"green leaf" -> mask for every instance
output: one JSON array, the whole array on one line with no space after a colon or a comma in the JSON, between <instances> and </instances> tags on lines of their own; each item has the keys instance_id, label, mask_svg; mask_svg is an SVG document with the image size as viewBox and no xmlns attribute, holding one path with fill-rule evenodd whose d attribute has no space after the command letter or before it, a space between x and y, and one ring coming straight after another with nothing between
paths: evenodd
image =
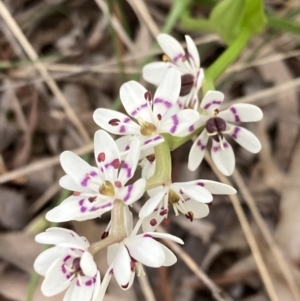
<instances>
[{"instance_id":1,"label":"green leaf","mask_svg":"<svg viewBox=\"0 0 300 301\"><path fill-rule=\"evenodd\" d=\"M219 34L224 41L228 44L231 44L235 39L238 34L239 34L243 19L243 13L246 0L223 0L214 7L210 15L209 21L210 21L212 25L215 32Z\"/></svg>"},{"instance_id":2,"label":"green leaf","mask_svg":"<svg viewBox=\"0 0 300 301\"><path fill-rule=\"evenodd\" d=\"M268 21L268 25L272 28L286 32L288 32L300 35L300 24L288 19L281 18L273 16L268 16L267 21Z\"/></svg>"},{"instance_id":3,"label":"green leaf","mask_svg":"<svg viewBox=\"0 0 300 301\"><path fill-rule=\"evenodd\" d=\"M263 8L263 0L224 0L218 4L214 7L209 19L216 33L218 33L225 42L225 43L230 44L234 41L239 34L242 28L247 28L250 35L258 33L263 30L266 23L266 20Z\"/></svg>"},{"instance_id":4,"label":"green leaf","mask_svg":"<svg viewBox=\"0 0 300 301\"><path fill-rule=\"evenodd\" d=\"M252 35L261 32L264 28L266 24L266 19L263 7L263 1L261 0L246 0L243 19L242 26L247 28Z\"/></svg>"}]
</instances>

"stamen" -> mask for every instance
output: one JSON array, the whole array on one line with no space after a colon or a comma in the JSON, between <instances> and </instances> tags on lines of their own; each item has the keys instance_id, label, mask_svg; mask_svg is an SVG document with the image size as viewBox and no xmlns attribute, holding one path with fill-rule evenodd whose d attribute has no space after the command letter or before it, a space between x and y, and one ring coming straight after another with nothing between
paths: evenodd
<instances>
[{"instance_id":1,"label":"stamen","mask_svg":"<svg viewBox=\"0 0 300 301\"><path fill-rule=\"evenodd\" d=\"M118 126L120 122L120 120L118 119L111 119L108 123L112 126Z\"/></svg>"},{"instance_id":2,"label":"stamen","mask_svg":"<svg viewBox=\"0 0 300 301\"><path fill-rule=\"evenodd\" d=\"M151 91L146 91L144 95L144 98L148 101L152 101L152 95Z\"/></svg>"},{"instance_id":3,"label":"stamen","mask_svg":"<svg viewBox=\"0 0 300 301\"><path fill-rule=\"evenodd\" d=\"M165 53L162 57L162 60L165 62L170 62L171 60Z\"/></svg>"},{"instance_id":4,"label":"stamen","mask_svg":"<svg viewBox=\"0 0 300 301\"><path fill-rule=\"evenodd\" d=\"M175 213L175 216L178 216L179 214L176 204L173 204L173 209Z\"/></svg>"},{"instance_id":5,"label":"stamen","mask_svg":"<svg viewBox=\"0 0 300 301\"><path fill-rule=\"evenodd\" d=\"M157 224L157 220L153 218L153 219L150 220L150 225L152 226L156 226Z\"/></svg>"}]
</instances>

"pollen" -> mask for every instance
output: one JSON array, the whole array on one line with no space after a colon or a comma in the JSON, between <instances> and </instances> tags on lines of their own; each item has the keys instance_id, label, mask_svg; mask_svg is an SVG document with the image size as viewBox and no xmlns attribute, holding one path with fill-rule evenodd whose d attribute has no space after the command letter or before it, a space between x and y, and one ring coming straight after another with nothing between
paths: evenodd
<instances>
[{"instance_id":1,"label":"pollen","mask_svg":"<svg viewBox=\"0 0 300 301\"><path fill-rule=\"evenodd\" d=\"M150 136L154 133L155 133L157 129L155 125L151 123L145 122L144 122L141 124L140 133L145 136Z\"/></svg>"},{"instance_id":2,"label":"pollen","mask_svg":"<svg viewBox=\"0 0 300 301\"><path fill-rule=\"evenodd\" d=\"M111 182L107 181L104 181L102 185L99 188L99 192L104 195L109 196L114 196L115 192L114 190L114 186Z\"/></svg>"},{"instance_id":3,"label":"pollen","mask_svg":"<svg viewBox=\"0 0 300 301\"><path fill-rule=\"evenodd\" d=\"M163 62L170 62L171 60L165 53L162 57Z\"/></svg>"},{"instance_id":4,"label":"pollen","mask_svg":"<svg viewBox=\"0 0 300 301\"><path fill-rule=\"evenodd\" d=\"M179 202L180 198L180 196L175 192L171 189L169 191L168 198L168 202L170 205L177 204Z\"/></svg>"}]
</instances>

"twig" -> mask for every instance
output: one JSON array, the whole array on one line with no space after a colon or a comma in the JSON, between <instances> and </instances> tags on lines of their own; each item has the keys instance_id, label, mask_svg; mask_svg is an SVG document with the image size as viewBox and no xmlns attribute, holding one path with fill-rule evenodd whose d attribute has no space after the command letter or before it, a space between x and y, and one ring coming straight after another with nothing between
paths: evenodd
<instances>
[{"instance_id":1,"label":"twig","mask_svg":"<svg viewBox=\"0 0 300 301\"><path fill-rule=\"evenodd\" d=\"M0 14L3 18L10 29L22 47L25 52L32 61L34 61L34 66L45 80L49 88L55 96L61 105L64 109L67 115L70 120L78 130L82 136L85 142L91 141L90 140L88 133L68 102L64 95L54 80L50 76L45 66L38 60L38 56L34 49L27 39L14 19L3 2L0 0Z\"/></svg>"},{"instance_id":2,"label":"twig","mask_svg":"<svg viewBox=\"0 0 300 301\"><path fill-rule=\"evenodd\" d=\"M281 251L276 244L260 213L252 196L241 176L237 169L233 174L233 178L239 188L242 195L243 195L246 202L259 228L271 250L276 260L276 262L281 270L283 275L295 298L298 301L300 300L299 290L291 273L289 268Z\"/></svg>"},{"instance_id":3,"label":"twig","mask_svg":"<svg viewBox=\"0 0 300 301\"><path fill-rule=\"evenodd\" d=\"M267 89L254 93L250 94L246 96L235 99L234 100L223 104L221 107L225 109L237 103L255 103L259 101L261 101L260 105L264 105L269 103L273 101L275 101L273 96L283 92L289 93L289 91L295 92L295 89L298 90L300 89L300 78L296 78L296 79L286 82L283 83ZM269 98L273 97L273 99Z\"/></svg>"},{"instance_id":4,"label":"twig","mask_svg":"<svg viewBox=\"0 0 300 301\"><path fill-rule=\"evenodd\" d=\"M127 1L131 6L134 11L135 11L137 16L141 18L138 18L143 21L151 33L155 40L160 31L160 30L154 21L148 9L143 0L127 0Z\"/></svg>"},{"instance_id":5,"label":"twig","mask_svg":"<svg viewBox=\"0 0 300 301\"><path fill-rule=\"evenodd\" d=\"M130 52L134 53L136 51L136 47L135 46L131 41L124 29L117 18L114 16L111 17L111 22L114 29L118 34L119 37L122 41L127 47L130 51ZM109 18L110 16L108 8L106 3L102 0L95 0L96 3L102 11L106 18Z\"/></svg>"},{"instance_id":6,"label":"twig","mask_svg":"<svg viewBox=\"0 0 300 301\"><path fill-rule=\"evenodd\" d=\"M153 291L149 282L149 280L147 274L145 273L146 274L139 277L138 278L139 283L144 296L144 299L147 301L156 301L156 299Z\"/></svg>"},{"instance_id":7,"label":"twig","mask_svg":"<svg viewBox=\"0 0 300 301\"><path fill-rule=\"evenodd\" d=\"M30 174L37 171L41 169L43 169L59 164L60 160L60 155L38 161L25 166L2 175L0 175L0 183L4 183L12 180L19 177ZM85 154L93 151L93 143L90 143L74 150L72 151L79 155L83 155Z\"/></svg>"},{"instance_id":8,"label":"twig","mask_svg":"<svg viewBox=\"0 0 300 301\"><path fill-rule=\"evenodd\" d=\"M266 289L271 301L279 301L272 282L268 271L263 259L257 243L253 234L249 223L244 212L239 199L236 195L229 195L230 199L241 225L243 231L250 248L258 269L261 276ZM208 163L213 171L217 176L221 182L228 185L232 185L228 178L221 174L218 169L214 165L210 157L206 152L205 158Z\"/></svg>"},{"instance_id":9,"label":"twig","mask_svg":"<svg viewBox=\"0 0 300 301\"><path fill-rule=\"evenodd\" d=\"M50 186L32 205L29 209L29 213L32 215L33 215L43 207L52 197L58 193L61 188L58 183L55 182L55 183Z\"/></svg>"},{"instance_id":10,"label":"twig","mask_svg":"<svg viewBox=\"0 0 300 301\"><path fill-rule=\"evenodd\" d=\"M215 300L220 301L233 301L231 297L229 296L219 287L207 276L197 264L179 245L172 241L168 240L164 240L164 243L172 249L185 263L189 268L205 285L211 292ZM162 226L157 227L157 232L166 232Z\"/></svg>"}]
</instances>

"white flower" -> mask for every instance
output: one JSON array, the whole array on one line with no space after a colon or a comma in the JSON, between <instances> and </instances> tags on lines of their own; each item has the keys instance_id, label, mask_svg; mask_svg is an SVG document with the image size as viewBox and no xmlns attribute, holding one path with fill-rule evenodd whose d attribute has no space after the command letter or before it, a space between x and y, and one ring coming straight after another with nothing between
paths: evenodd
<instances>
[{"instance_id":1,"label":"white flower","mask_svg":"<svg viewBox=\"0 0 300 301\"><path fill-rule=\"evenodd\" d=\"M128 236L119 243L114 244L108 247L107 258L109 267L103 279L98 298L99 301L101 301L105 293L107 286L113 274L120 287L125 290L131 287L136 273L139 276L144 274L143 265L157 268L163 266L170 266L177 262L177 258L169 249L159 242L152 238L159 238L171 240L178 243L183 244L183 241L178 237L165 233L158 233L148 232L140 234L136 234L142 220L139 220L136 225L134 230L130 229Z\"/></svg>"},{"instance_id":2,"label":"white flower","mask_svg":"<svg viewBox=\"0 0 300 301\"><path fill-rule=\"evenodd\" d=\"M127 155L122 165L119 151L111 136L103 130L100 130L95 133L94 139L95 149L95 157L98 167L91 166L75 154L69 151L63 152L60 157L62 167L67 174L60 179L60 185L64 188L75 192L58 206L49 211L45 216L49 221L56 222L60 222L72 220L76 220L80 221L95 218L106 212L111 210L115 199L122 200L127 206L138 200L143 194L146 183L145 179L141 178L134 183L126 186L125 185L134 175L139 159L140 147L138 139L134 136L131 140L130 146L131 150Z\"/></svg>"},{"instance_id":3,"label":"white flower","mask_svg":"<svg viewBox=\"0 0 300 301\"><path fill-rule=\"evenodd\" d=\"M223 174L228 176L232 174L235 166L235 157L232 148L223 135L227 134L243 147L252 153L256 153L260 151L261 145L256 136L248 130L242 127L230 123L247 122L253 122L261 120L263 116L261 109L254 105L248 104L236 104L221 112L218 110L223 101L224 96L221 92L215 91L208 91L201 103L200 108L201 109L200 116L197 126L205 125L205 128L194 143L189 153L188 166L189 170L194 170L199 166L203 159L208 140L211 135L212 139L212 144L211 153L212 159L217 167Z\"/></svg>"},{"instance_id":4,"label":"white flower","mask_svg":"<svg viewBox=\"0 0 300 301\"><path fill-rule=\"evenodd\" d=\"M46 296L53 296L63 291L68 288L63 301L92 301L96 300L100 286L100 274L91 254L87 251L89 244L84 237L80 237L73 231L61 228L49 228L43 233L37 235L35 239L37 242L45 244L54 244L55 246L48 249L41 253L36 259L34 263L34 268L37 273L45 277L41 287L42 292Z\"/></svg>"},{"instance_id":5,"label":"white flower","mask_svg":"<svg viewBox=\"0 0 300 301\"><path fill-rule=\"evenodd\" d=\"M194 109L197 109L199 103L197 94L202 84L204 76L203 70L200 66L200 60L197 48L190 36L186 35L185 37L187 45L187 54L178 41L168 34L160 34L157 38L158 43L167 56L165 58L165 62L156 62L148 64L143 68L143 78L147 81L153 84L158 85L170 67L174 67L181 72L181 78L180 103L184 106L190 107Z\"/></svg>"},{"instance_id":6,"label":"white flower","mask_svg":"<svg viewBox=\"0 0 300 301\"><path fill-rule=\"evenodd\" d=\"M163 142L164 138L160 134L167 133L176 136L185 136L191 133L194 129L192 125L195 123L199 116L197 112L191 109L181 110L177 103L179 95L181 83L180 73L172 67L166 74L159 85L153 98L150 91L148 91L136 81L130 81L122 85L120 91L120 98L125 109L130 116L138 122L137 123L124 114L116 111L101 108L96 110L94 114L94 121L102 128L111 133L118 135L124 135L127 137L123 139L121 145L126 145L133 135L138 136L141 143L141 150L155 146ZM124 150L128 151L128 148Z\"/></svg>"},{"instance_id":7,"label":"white flower","mask_svg":"<svg viewBox=\"0 0 300 301\"><path fill-rule=\"evenodd\" d=\"M170 185L162 187L162 186L153 189L148 192L150 199L144 204L139 213L139 217L144 219L142 226L144 231L154 231L161 222L168 217L169 206L172 206L177 216L181 212L191 221L195 218L202 218L208 215L209 211L207 203L211 203L213 199L212 194L235 194L236 190L228 185L208 180L197 180L195 181L177 183L173 183Z\"/></svg>"}]
</instances>

